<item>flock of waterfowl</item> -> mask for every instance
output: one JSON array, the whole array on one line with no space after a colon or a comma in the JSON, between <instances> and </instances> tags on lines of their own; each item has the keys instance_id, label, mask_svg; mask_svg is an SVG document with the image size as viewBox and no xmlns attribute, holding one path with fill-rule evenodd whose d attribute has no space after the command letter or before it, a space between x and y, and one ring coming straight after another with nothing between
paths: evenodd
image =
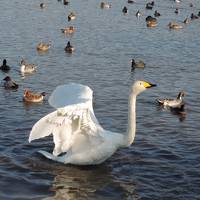
<instances>
[{"instance_id":1,"label":"flock of waterfowl","mask_svg":"<svg viewBox=\"0 0 200 200\"><path fill-rule=\"evenodd\" d=\"M176 113L177 114L185 115L186 113L184 109L185 103L183 100L184 92L180 92L176 99L167 99L169 98L163 99L157 99L157 103L164 108L171 111ZM150 15L149 15L145 18L146 24L147 27L151 27L152 28L157 26L158 24L158 18L163 15L157 10L155 10L152 16ZM145 63L141 60L136 61L135 59L131 59L131 72L134 72L136 68L144 69L145 65ZM183 21L182 23L187 24L188 24L192 21L199 18L200 16L200 10L196 16L194 13L191 13L190 18L186 17ZM180 24L176 22L169 22L167 26L170 29L178 30L183 28L183 25ZM151 2L146 3L145 8L147 10L153 10L155 6L155 2L151 0ZM100 6L101 8L105 8L107 9L112 7L110 3L102 2L101 2ZM126 15L127 13L128 15L129 10L127 6L122 7L122 13ZM135 14L137 18L139 18L143 15L141 11L139 9ZM175 8L174 14L178 15L179 13L179 8ZM128 0L127 3L131 4L138 3L132 0ZM182 2L179 0L174 0L175 4L179 4ZM189 7L193 7L193 3L189 3Z\"/></svg>"},{"instance_id":2,"label":"flock of waterfowl","mask_svg":"<svg viewBox=\"0 0 200 200\"><path fill-rule=\"evenodd\" d=\"M4 83L3 85L5 89L10 90L17 90L19 86L9 75L7 75L11 69L11 67L7 64L7 60L3 58L3 62L1 66L0 65L0 70L5 73L6 73L6 77L3 79ZM23 100L26 102L38 103L43 101L45 94L46 96L45 92L39 93L37 92L33 92L28 89L25 89L24 91ZM37 67L35 64L31 64L29 63L24 59L23 58L20 62L20 66L19 70L22 74L23 75L31 74L37 71ZM45 53L46 51L47 53L51 46L51 42L47 43L40 42L36 47L36 50L41 53L41 52ZM64 28L63 29L62 27L61 32L67 35L70 35L74 33L75 32L75 28L73 26L69 26ZM69 40L64 50L69 53L72 53L75 49L71 44ZM70 21L76 19L76 15L72 12L68 15L68 21ZM40 3L40 5L39 5L41 9L45 9L46 8L46 4L44 3ZM69 3L69 1L65 0L63 0L63 4L66 5L70 4ZM57 0L60 1L62 0Z\"/></svg>"},{"instance_id":3,"label":"flock of waterfowl","mask_svg":"<svg viewBox=\"0 0 200 200\"><path fill-rule=\"evenodd\" d=\"M39 102L43 100L44 94L45 93L36 93L32 92L29 90L25 90L24 93L24 101L33 102ZM37 70L37 66L29 63L23 59L22 59L20 63L20 69L21 73L26 74L30 74L36 71ZM182 100L182 96L178 96L176 100L172 100L177 102L172 107L170 103L165 103L167 102L171 102L171 100L168 100L164 101L158 100L158 102L166 107L170 107L170 109L175 109L173 108L180 109L182 111L184 107L184 103ZM152 17L151 15L150 15L145 18L147 27L156 27L158 24L158 17L162 16L162 14L156 10L155 10ZM19 86L11 77L7 75L3 80L5 89L17 89ZM131 61L131 71L134 72L135 68L142 68L146 67L144 62L140 60L136 61L137 60L133 59ZM50 49L51 45L51 42L47 43L39 43L36 47L37 51L40 52L46 52ZM68 26L61 29L61 32L67 35L71 35L75 32L75 28L71 25L72 26ZM0 70L6 73L8 73L11 69L9 65L7 65L7 60L5 59L4 58L2 66L1 64ZM196 16L194 13L191 13L190 19L186 17L183 23L187 24L191 22L192 20L197 19L200 17L200 10L199 12ZM168 26L170 30L171 29L179 29L183 28L183 26L175 22L169 22ZM70 41L68 41L66 46L64 49L67 53L71 53L75 51L75 48L71 45ZM147 3L146 2L145 9L149 10L153 10L153 7L154 9L156 2L152 1ZM105 9L109 9L112 7L110 3L104 2L100 2L100 8ZM74 20L76 19L76 15L72 12L70 12L67 17L68 21ZM125 6L121 9L124 14L128 14L128 8L129 7ZM41 4L39 5L41 9L45 9L47 4L43 3L39 3ZM138 9L135 16L139 18L142 14ZM63 5L68 5L70 2L66 0L63 0ZM128 0L127 3L132 4L136 2L132 0ZM179 13L179 9L177 8L176 7L175 12L177 14ZM181 1L175 0L175 2L179 4L180 2ZM191 2L188 6L193 7L193 5Z\"/></svg>"},{"instance_id":4,"label":"flock of waterfowl","mask_svg":"<svg viewBox=\"0 0 200 200\"><path fill-rule=\"evenodd\" d=\"M155 11L153 15L154 15L154 17L150 16L150 15L146 17L146 23L147 27L156 27L158 25L158 21L157 18L161 16L162 16L161 13L156 10ZM193 13L191 13L190 18L186 17L183 21L184 24L189 24L192 20L197 19L200 17L200 10L196 15ZM180 29L184 27L176 22L169 22L169 24L167 25L169 28L170 29ZM152 10L154 8L155 4L155 2L153 1L146 3L145 9L150 10ZM125 5L122 10L123 13L126 14L128 13L128 9ZM142 14L139 9L135 14L138 18L143 15ZM111 5L106 3L102 4L104 5L103 8L111 8ZM176 8L174 12L174 13L178 15L179 13L179 8ZM135 3L134 1L130 0L128 0L128 3L132 4ZM182 1L179 1L175 0L175 2L179 4ZM188 6L193 7L193 4L191 3L188 4L190 5Z\"/></svg>"},{"instance_id":5,"label":"flock of waterfowl","mask_svg":"<svg viewBox=\"0 0 200 200\"><path fill-rule=\"evenodd\" d=\"M168 110L172 111L173 113L180 114L185 116L186 113L184 107L185 107L185 103L183 100L183 98L185 94L186 93L182 91L178 94L177 98L171 99L165 98L167 99L157 99L156 101L159 105ZM194 20L199 18L200 16L200 12L199 10L197 14L192 13L191 12L190 17L186 17L182 22L182 25L177 22L170 22L166 25L170 30L172 29L176 30L184 28L183 24L185 24L185 25L190 23ZM163 15L157 10L155 10L153 14L154 15L149 15L145 18L146 24L146 26L151 28L156 27L157 27L158 23L158 18ZM136 61L135 59L131 59L131 72L134 72L136 68L144 69L145 65L145 63L141 60ZM153 10L156 5L157 4L153 1L146 3L145 8L147 10ZM177 6L174 12L177 16L180 12L180 9L177 7L181 4L181 0L174 0ZM102 3L101 6L103 8L111 8L111 4L107 3ZM129 10L127 6L124 6L121 13L128 14ZM139 18L143 15L141 11L139 10L138 10L135 15L138 19ZM138 2L131 0L126 1L130 4L133 4ZM189 8L190 7L194 7L193 3L188 3Z\"/></svg>"}]
</instances>

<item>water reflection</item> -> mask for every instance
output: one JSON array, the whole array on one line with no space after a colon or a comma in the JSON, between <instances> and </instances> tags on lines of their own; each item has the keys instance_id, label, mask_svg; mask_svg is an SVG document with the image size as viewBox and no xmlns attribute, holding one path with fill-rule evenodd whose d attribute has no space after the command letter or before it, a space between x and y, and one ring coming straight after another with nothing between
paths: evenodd
<instances>
[{"instance_id":1,"label":"water reflection","mask_svg":"<svg viewBox=\"0 0 200 200\"><path fill-rule=\"evenodd\" d=\"M77 167L73 166L62 166L57 168L52 172L57 174L54 179L51 190L55 192L55 196L45 198L42 200L58 200L65 199L69 200L84 199L119 199L121 195L124 199L138 199L135 190L135 184L129 183L131 182L122 181L119 176L117 177L112 174L112 169L105 164L98 166ZM115 197L114 191L118 191Z\"/></svg>"},{"instance_id":2,"label":"water reflection","mask_svg":"<svg viewBox=\"0 0 200 200\"><path fill-rule=\"evenodd\" d=\"M43 102L36 102L38 103L32 102L28 102L23 100L23 103L25 110L29 110L31 106L32 107L35 106L35 107L40 106L45 102L41 101Z\"/></svg>"},{"instance_id":3,"label":"water reflection","mask_svg":"<svg viewBox=\"0 0 200 200\"><path fill-rule=\"evenodd\" d=\"M173 115L179 118L179 121L182 122L186 119L187 115L187 113L185 109L181 110L177 109L173 109L169 107L165 107L161 105L157 105L157 110L160 111L169 112Z\"/></svg>"},{"instance_id":4,"label":"water reflection","mask_svg":"<svg viewBox=\"0 0 200 200\"><path fill-rule=\"evenodd\" d=\"M58 173L54 179L52 187L52 190L56 192L55 196L47 198L44 200L59 199L67 199L69 200L81 198L86 199L90 196L91 196L101 188L106 187L107 183L109 185L112 180L110 176L110 169L104 165L105 166L95 167L83 167L79 168L75 167L68 167L62 170L55 171L55 173Z\"/></svg>"}]
</instances>

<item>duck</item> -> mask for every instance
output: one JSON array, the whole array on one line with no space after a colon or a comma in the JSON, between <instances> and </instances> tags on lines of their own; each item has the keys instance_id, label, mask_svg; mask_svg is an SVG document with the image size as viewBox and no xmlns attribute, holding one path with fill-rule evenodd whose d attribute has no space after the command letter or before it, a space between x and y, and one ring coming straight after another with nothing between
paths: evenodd
<instances>
[{"instance_id":1,"label":"duck","mask_svg":"<svg viewBox=\"0 0 200 200\"><path fill-rule=\"evenodd\" d=\"M129 0L127 2L130 4L136 3L132 0Z\"/></svg>"},{"instance_id":2,"label":"duck","mask_svg":"<svg viewBox=\"0 0 200 200\"><path fill-rule=\"evenodd\" d=\"M192 13L190 18L192 19L190 20L198 19L198 16L196 15L193 14L195 13Z\"/></svg>"},{"instance_id":3,"label":"duck","mask_svg":"<svg viewBox=\"0 0 200 200\"><path fill-rule=\"evenodd\" d=\"M36 93L32 92L28 89L25 89L23 96L23 100L26 102L38 103L43 101L44 97L45 95L46 97L46 93L44 92L40 93Z\"/></svg>"},{"instance_id":4,"label":"duck","mask_svg":"<svg viewBox=\"0 0 200 200\"><path fill-rule=\"evenodd\" d=\"M158 23L157 24L157 19L151 16L147 16L146 19L147 28L148 27L156 27Z\"/></svg>"},{"instance_id":5,"label":"duck","mask_svg":"<svg viewBox=\"0 0 200 200\"><path fill-rule=\"evenodd\" d=\"M175 14L179 14L179 9L177 7L174 12Z\"/></svg>"},{"instance_id":6,"label":"duck","mask_svg":"<svg viewBox=\"0 0 200 200\"><path fill-rule=\"evenodd\" d=\"M145 63L144 62L140 60L136 62L134 59L131 59L131 71L134 71L136 67L137 68L144 68L145 67Z\"/></svg>"},{"instance_id":7,"label":"duck","mask_svg":"<svg viewBox=\"0 0 200 200\"><path fill-rule=\"evenodd\" d=\"M7 89L16 89L14 90L18 89L19 85L17 83L16 84L14 80L12 80L10 76L6 76L3 80L5 81L4 84L4 88Z\"/></svg>"},{"instance_id":8,"label":"duck","mask_svg":"<svg viewBox=\"0 0 200 200\"><path fill-rule=\"evenodd\" d=\"M66 164L81 165L97 165L102 163L112 156L118 149L128 147L134 142L136 131L136 99L139 94L156 86L157 85L145 81L137 80L131 85L130 90L128 113L128 123L127 132L124 134L106 130L101 126L96 117L93 108L93 90L88 86L76 83L71 83L57 86L48 99L50 105L54 107L56 110L39 119L33 126L30 132L28 140L30 143L34 140L46 137L50 135L53 135L54 148L52 154L44 150L40 150L39 153L45 157L54 161Z\"/></svg>"},{"instance_id":9,"label":"duck","mask_svg":"<svg viewBox=\"0 0 200 200\"><path fill-rule=\"evenodd\" d=\"M122 10L123 13L126 14L128 13L128 9L125 5Z\"/></svg>"},{"instance_id":10,"label":"duck","mask_svg":"<svg viewBox=\"0 0 200 200\"><path fill-rule=\"evenodd\" d=\"M111 8L111 4L103 2L102 3L101 1L100 6L102 9L107 8L107 9Z\"/></svg>"},{"instance_id":11,"label":"duck","mask_svg":"<svg viewBox=\"0 0 200 200\"><path fill-rule=\"evenodd\" d=\"M152 3L147 3L146 5L146 9L152 10L153 8L153 7Z\"/></svg>"},{"instance_id":12,"label":"duck","mask_svg":"<svg viewBox=\"0 0 200 200\"><path fill-rule=\"evenodd\" d=\"M41 43L39 43L36 47L37 50L40 51L48 51L51 46L50 42L49 44Z\"/></svg>"},{"instance_id":13,"label":"duck","mask_svg":"<svg viewBox=\"0 0 200 200\"><path fill-rule=\"evenodd\" d=\"M136 13L136 17L138 18L142 15L140 11L138 10Z\"/></svg>"},{"instance_id":14,"label":"duck","mask_svg":"<svg viewBox=\"0 0 200 200\"><path fill-rule=\"evenodd\" d=\"M181 91L181 93L180 91L176 99L157 99L157 102L161 105L165 107L168 107L172 109L183 109L184 104L183 99L184 95L185 97L185 92Z\"/></svg>"},{"instance_id":15,"label":"duck","mask_svg":"<svg viewBox=\"0 0 200 200\"><path fill-rule=\"evenodd\" d=\"M76 15L72 12L68 15L68 21L75 20L76 19Z\"/></svg>"},{"instance_id":16,"label":"duck","mask_svg":"<svg viewBox=\"0 0 200 200\"><path fill-rule=\"evenodd\" d=\"M161 16L161 14L156 10L155 9L154 16L157 17Z\"/></svg>"},{"instance_id":17,"label":"duck","mask_svg":"<svg viewBox=\"0 0 200 200\"><path fill-rule=\"evenodd\" d=\"M184 18L186 19L182 22L185 24L191 23L189 22L191 21L187 18Z\"/></svg>"},{"instance_id":18,"label":"duck","mask_svg":"<svg viewBox=\"0 0 200 200\"><path fill-rule=\"evenodd\" d=\"M66 47L65 46L65 51L69 53L73 53L71 52L75 51L75 49L71 44L69 40Z\"/></svg>"},{"instance_id":19,"label":"duck","mask_svg":"<svg viewBox=\"0 0 200 200\"><path fill-rule=\"evenodd\" d=\"M0 71L1 70L5 72L8 72L10 70L10 66L8 65L7 64L7 60L5 59L4 58L3 63L0 67Z\"/></svg>"},{"instance_id":20,"label":"duck","mask_svg":"<svg viewBox=\"0 0 200 200\"><path fill-rule=\"evenodd\" d=\"M40 8L42 8L42 9L46 7L47 6L43 3L40 3Z\"/></svg>"},{"instance_id":21,"label":"duck","mask_svg":"<svg viewBox=\"0 0 200 200\"><path fill-rule=\"evenodd\" d=\"M184 28L180 25L179 24L170 22L168 25L169 29L181 29Z\"/></svg>"},{"instance_id":22,"label":"duck","mask_svg":"<svg viewBox=\"0 0 200 200\"><path fill-rule=\"evenodd\" d=\"M71 34L75 32L75 28L72 26L67 27L63 28L65 29L61 29L62 33L67 34Z\"/></svg>"},{"instance_id":23,"label":"duck","mask_svg":"<svg viewBox=\"0 0 200 200\"><path fill-rule=\"evenodd\" d=\"M20 63L20 71L23 73L31 73L35 71L36 71L37 66L33 64L30 64L26 63L26 62L23 58Z\"/></svg>"},{"instance_id":24,"label":"duck","mask_svg":"<svg viewBox=\"0 0 200 200\"><path fill-rule=\"evenodd\" d=\"M69 3L69 1L65 0L63 0L63 4L66 5L70 4Z\"/></svg>"}]
</instances>

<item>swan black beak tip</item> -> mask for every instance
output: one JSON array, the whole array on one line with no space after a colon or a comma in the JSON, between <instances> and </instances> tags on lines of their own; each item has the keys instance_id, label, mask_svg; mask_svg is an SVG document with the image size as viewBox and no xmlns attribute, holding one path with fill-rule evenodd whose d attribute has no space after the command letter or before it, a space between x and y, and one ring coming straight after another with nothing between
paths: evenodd
<instances>
[{"instance_id":1,"label":"swan black beak tip","mask_svg":"<svg viewBox=\"0 0 200 200\"><path fill-rule=\"evenodd\" d=\"M147 82L145 82L144 85L145 89L146 88L156 87L158 85Z\"/></svg>"},{"instance_id":2,"label":"swan black beak tip","mask_svg":"<svg viewBox=\"0 0 200 200\"><path fill-rule=\"evenodd\" d=\"M150 89L152 87L156 87L158 85L154 84L150 84Z\"/></svg>"}]
</instances>

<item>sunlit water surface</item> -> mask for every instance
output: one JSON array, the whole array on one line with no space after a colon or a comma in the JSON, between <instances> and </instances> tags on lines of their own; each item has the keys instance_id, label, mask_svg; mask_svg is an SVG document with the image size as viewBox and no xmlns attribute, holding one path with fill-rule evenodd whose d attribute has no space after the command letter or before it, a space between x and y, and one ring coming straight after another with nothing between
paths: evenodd
<instances>
[{"instance_id":1,"label":"sunlit water surface","mask_svg":"<svg viewBox=\"0 0 200 200\"><path fill-rule=\"evenodd\" d=\"M199 37L200 27L200 19L195 20L178 31L170 31L166 25L171 21L181 22L193 12L197 14L200 9L200 2L196 0L191 1L194 6L190 8L189 1L184 1L178 4L170 0L161 0L155 1L154 10L145 10L146 1L142 0L134 4L129 4L121 0L116 1L111 0L112 9L100 9L100 1L94 0L73 0L67 7L57 0L43 1L46 5L46 9L39 9L40 0L14 0L10 1L2 0L0 8L0 26L0 54L1 62L5 57L12 69L9 74L20 86L18 91L8 91L0 87L0 199L13 200L44 199L48 200L59 199L133 199L152 200L169 199L184 200L200 198L200 125L199 121L200 113L199 103L200 73L200 41ZM36 121L48 113L53 111L47 100L49 95L57 85L73 82L89 85L94 90L95 108L96 115L103 127L112 131L125 132L127 125L127 104L130 85L137 79L142 79L156 83L158 87L147 91L138 97L137 108L137 134L133 145L128 148L119 150L102 165L90 167L79 167L61 164L47 160L36 152L41 149L51 151L53 146L51 137L28 143L28 138L31 128ZM183 89L186 93L185 99L186 105L186 116L180 116L159 108L156 104L156 99L164 97L173 98ZM39 92L45 91L48 95L42 104L34 105L25 105L22 100L23 92L26 87ZM22 76L19 72L19 63L22 57L39 66L37 72L29 76ZM158 20L158 26L154 28L146 28L145 17L153 14L156 9L163 15ZM133 72L130 71L130 58L141 59L147 64L144 70L137 69ZM35 47L40 42L48 42L51 41L52 46L46 54L39 54ZM76 33L71 37L63 35L60 29L68 25L75 25ZM77 50L72 54L65 53L64 48L69 39ZM68 22L66 17L72 10L77 16L76 20ZM122 8L126 5L130 12L126 15L122 15ZM138 9L144 14L138 20L135 15ZM175 7L180 7L180 14L174 14ZM0 80L4 78L6 74L0 71Z\"/></svg>"}]
</instances>

